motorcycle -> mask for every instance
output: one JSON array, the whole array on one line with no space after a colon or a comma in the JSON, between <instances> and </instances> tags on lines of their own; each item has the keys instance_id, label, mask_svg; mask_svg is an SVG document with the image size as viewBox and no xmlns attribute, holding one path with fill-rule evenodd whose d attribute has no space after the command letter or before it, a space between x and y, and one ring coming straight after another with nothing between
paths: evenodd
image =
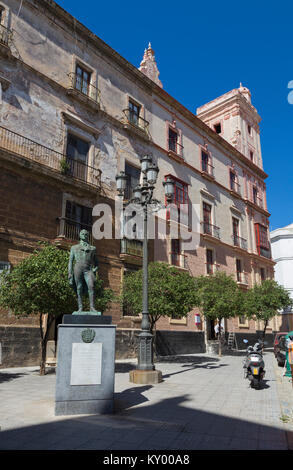
<instances>
[{"instance_id":1,"label":"motorcycle","mask_svg":"<svg viewBox=\"0 0 293 470\"><path fill-rule=\"evenodd\" d=\"M245 369L244 374L244 378L249 378L251 387L259 389L265 374L264 366L265 367L263 356L263 348L265 343L259 340L254 346L248 346L246 353L246 357L243 363L243 368ZM244 343L248 343L248 340L243 340Z\"/></svg>"}]
</instances>

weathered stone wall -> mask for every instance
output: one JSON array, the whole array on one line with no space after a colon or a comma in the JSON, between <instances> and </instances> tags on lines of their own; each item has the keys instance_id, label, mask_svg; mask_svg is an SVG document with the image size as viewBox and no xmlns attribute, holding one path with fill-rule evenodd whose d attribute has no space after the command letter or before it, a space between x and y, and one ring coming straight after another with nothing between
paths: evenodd
<instances>
[{"instance_id":1,"label":"weathered stone wall","mask_svg":"<svg viewBox=\"0 0 293 470\"><path fill-rule=\"evenodd\" d=\"M8 326L6 327L0 326L0 341L2 349L2 363L0 364L0 368L35 366L39 365L40 361L40 333L39 328L35 327L18 326Z\"/></svg>"}]
</instances>

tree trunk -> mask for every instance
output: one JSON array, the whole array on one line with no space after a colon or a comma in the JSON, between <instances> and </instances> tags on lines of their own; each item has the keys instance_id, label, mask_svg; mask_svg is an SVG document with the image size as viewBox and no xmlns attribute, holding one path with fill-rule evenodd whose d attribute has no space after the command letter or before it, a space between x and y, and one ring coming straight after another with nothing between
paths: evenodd
<instances>
[{"instance_id":1,"label":"tree trunk","mask_svg":"<svg viewBox=\"0 0 293 470\"><path fill-rule=\"evenodd\" d=\"M43 314L40 314L39 321L40 319L40 325L41 345L41 354L40 371L40 375L42 376L46 374L46 355L48 336L49 330L53 320L53 317L52 319L48 316L46 324L46 325L43 329Z\"/></svg>"},{"instance_id":2,"label":"tree trunk","mask_svg":"<svg viewBox=\"0 0 293 470\"><path fill-rule=\"evenodd\" d=\"M262 335L262 340L264 341L265 336L266 332L266 329L268 324L268 320L265 320L264 325L264 329Z\"/></svg>"},{"instance_id":3,"label":"tree trunk","mask_svg":"<svg viewBox=\"0 0 293 470\"><path fill-rule=\"evenodd\" d=\"M222 350L221 335L221 320L223 319L219 318L218 320L219 324L219 331L218 335L219 347L219 357L223 356L222 355Z\"/></svg>"}]
</instances>

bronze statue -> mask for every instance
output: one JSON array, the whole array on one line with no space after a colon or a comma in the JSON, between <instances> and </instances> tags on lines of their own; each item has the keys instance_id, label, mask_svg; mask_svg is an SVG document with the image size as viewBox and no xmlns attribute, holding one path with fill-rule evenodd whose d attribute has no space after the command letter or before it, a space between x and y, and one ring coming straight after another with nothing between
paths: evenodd
<instances>
[{"instance_id":1,"label":"bronze statue","mask_svg":"<svg viewBox=\"0 0 293 470\"><path fill-rule=\"evenodd\" d=\"M95 247L89 244L89 232L86 230L80 230L80 243L71 247L69 263L68 267L69 281L70 285L73 287L77 294L78 304L78 311L72 314L102 315L95 308L95 281L96 277L95 275L98 269L98 261ZM82 296L88 293L89 294L90 306L90 312L84 312L83 309Z\"/></svg>"}]
</instances>

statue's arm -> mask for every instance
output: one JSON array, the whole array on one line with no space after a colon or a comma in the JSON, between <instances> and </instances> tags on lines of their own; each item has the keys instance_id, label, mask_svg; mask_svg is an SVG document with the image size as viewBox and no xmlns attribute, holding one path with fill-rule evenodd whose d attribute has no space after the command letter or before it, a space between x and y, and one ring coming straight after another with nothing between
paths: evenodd
<instances>
[{"instance_id":1,"label":"statue's arm","mask_svg":"<svg viewBox=\"0 0 293 470\"><path fill-rule=\"evenodd\" d=\"M68 268L68 276L70 283L73 279L73 267L74 257L74 253L73 246L70 251L70 254Z\"/></svg>"}]
</instances>

